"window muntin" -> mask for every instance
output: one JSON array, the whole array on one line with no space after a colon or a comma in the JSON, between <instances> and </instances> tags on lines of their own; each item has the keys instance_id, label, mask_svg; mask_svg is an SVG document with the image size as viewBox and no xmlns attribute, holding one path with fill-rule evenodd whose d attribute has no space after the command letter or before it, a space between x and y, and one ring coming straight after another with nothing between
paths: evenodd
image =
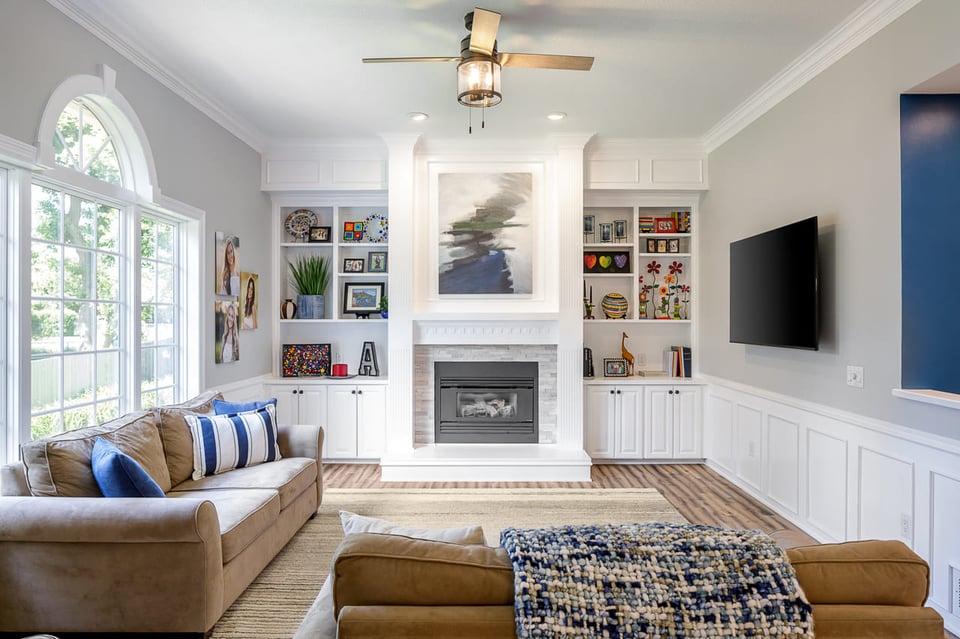
<instances>
[{"instance_id":1,"label":"window muntin","mask_svg":"<svg viewBox=\"0 0 960 639\"><path fill-rule=\"evenodd\" d=\"M182 347L180 337L178 303L180 298L178 272L180 237L180 228L177 222L150 214L143 214L140 226L140 359L140 403L142 408L171 403L177 399L177 390L180 385L179 364Z\"/></svg>"},{"instance_id":2,"label":"window muntin","mask_svg":"<svg viewBox=\"0 0 960 639\"><path fill-rule=\"evenodd\" d=\"M122 186L122 175L115 145L112 137L82 98L77 98L69 103L59 117L54 135L53 146L57 164L69 168L114 185Z\"/></svg>"}]
</instances>

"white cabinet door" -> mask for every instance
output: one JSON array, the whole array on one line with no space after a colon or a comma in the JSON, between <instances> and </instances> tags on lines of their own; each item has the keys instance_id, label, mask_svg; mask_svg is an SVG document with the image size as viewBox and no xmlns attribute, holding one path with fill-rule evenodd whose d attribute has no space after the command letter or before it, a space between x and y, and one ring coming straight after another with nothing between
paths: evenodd
<instances>
[{"instance_id":1,"label":"white cabinet door","mask_svg":"<svg viewBox=\"0 0 960 639\"><path fill-rule=\"evenodd\" d=\"M615 449L614 443L615 435L616 405L616 387L611 385L589 385L586 391L586 400L584 404L584 447L587 453L593 458L613 458Z\"/></svg>"},{"instance_id":2,"label":"white cabinet door","mask_svg":"<svg viewBox=\"0 0 960 639\"><path fill-rule=\"evenodd\" d=\"M325 428L325 458L333 459L342 458L355 458L357 454L357 388L353 386L332 385L328 388L327 407L327 428Z\"/></svg>"},{"instance_id":3,"label":"white cabinet door","mask_svg":"<svg viewBox=\"0 0 960 639\"><path fill-rule=\"evenodd\" d=\"M644 433L644 457L652 459L673 458L674 420L674 387L658 386L646 388L646 402L647 406Z\"/></svg>"},{"instance_id":4,"label":"white cabinet door","mask_svg":"<svg viewBox=\"0 0 960 639\"><path fill-rule=\"evenodd\" d=\"M357 386L357 456L361 458L381 458L384 446L386 415L386 387L379 385L362 386Z\"/></svg>"},{"instance_id":5,"label":"white cabinet door","mask_svg":"<svg viewBox=\"0 0 960 639\"><path fill-rule=\"evenodd\" d=\"M641 388L633 387L617 387L616 392L617 410L615 456L619 458L640 458L643 454L642 426L643 410L643 392Z\"/></svg>"},{"instance_id":6,"label":"white cabinet door","mask_svg":"<svg viewBox=\"0 0 960 639\"><path fill-rule=\"evenodd\" d=\"M268 396L277 397L276 416L278 424L286 425L300 423L299 414L299 393L300 387L296 384L279 383L273 384L265 385L265 390Z\"/></svg>"},{"instance_id":7,"label":"white cabinet door","mask_svg":"<svg viewBox=\"0 0 960 639\"><path fill-rule=\"evenodd\" d=\"M702 450L701 401L702 393L700 387L682 387L674 390L674 426L675 430L674 445L674 454L676 458L699 458L703 457Z\"/></svg>"}]
</instances>

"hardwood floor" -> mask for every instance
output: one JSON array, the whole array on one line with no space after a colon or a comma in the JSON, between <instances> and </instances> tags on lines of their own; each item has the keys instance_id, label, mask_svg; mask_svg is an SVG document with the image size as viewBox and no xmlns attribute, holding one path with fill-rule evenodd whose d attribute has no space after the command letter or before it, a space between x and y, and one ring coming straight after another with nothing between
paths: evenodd
<instances>
[{"instance_id":1,"label":"hardwood floor","mask_svg":"<svg viewBox=\"0 0 960 639\"><path fill-rule=\"evenodd\" d=\"M594 465L591 472L592 482L546 482L524 483L480 482L475 483L459 482L381 482L379 466L364 464L324 464L324 487L330 488L470 488L524 487L539 488L657 488L689 522L732 528L758 529L768 533L787 531L796 545L818 543L791 523L751 497L707 467L699 464L659 465Z\"/></svg>"}]
</instances>

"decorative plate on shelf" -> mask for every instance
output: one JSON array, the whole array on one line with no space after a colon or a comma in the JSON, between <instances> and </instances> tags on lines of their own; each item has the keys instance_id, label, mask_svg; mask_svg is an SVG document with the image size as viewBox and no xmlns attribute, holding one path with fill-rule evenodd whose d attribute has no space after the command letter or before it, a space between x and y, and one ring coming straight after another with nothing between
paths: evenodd
<instances>
[{"instance_id":1,"label":"decorative plate on shelf","mask_svg":"<svg viewBox=\"0 0 960 639\"><path fill-rule=\"evenodd\" d=\"M366 237L366 241L372 243L386 243L388 239L388 220L386 216L377 212L366 217L365 229Z\"/></svg>"},{"instance_id":2,"label":"decorative plate on shelf","mask_svg":"<svg viewBox=\"0 0 960 639\"><path fill-rule=\"evenodd\" d=\"M284 227L287 232L299 240L305 240L309 234L310 226L318 226L318 219L316 213L308 209L299 209L292 212L286 217Z\"/></svg>"}]
</instances>

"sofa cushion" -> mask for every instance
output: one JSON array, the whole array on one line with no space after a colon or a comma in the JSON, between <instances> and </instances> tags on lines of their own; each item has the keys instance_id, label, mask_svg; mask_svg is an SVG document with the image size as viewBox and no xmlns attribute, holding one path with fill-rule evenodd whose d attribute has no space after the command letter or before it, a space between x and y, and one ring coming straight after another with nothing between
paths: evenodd
<instances>
[{"instance_id":1,"label":"sofa cushion","mask_svg":"<svg viewBox=\"0 0 960 639\"><path fill-rule=\"evenodd\" d=\"M135 460L165 492L171 488L171 482L164 455L162 443L151 412L138 412L128 414L106 423L66 432L49 438L26 443L21 446L21 457L27 472L27 481L32 495L39 496L98 497L102 494L94 477L91 462L96 437L101 437L112 443L121 451Z\"/></svg>"},{"instance_id":2,"label":"sofa cushion","mask_svg":"<svg viewBox=\"0 0 960 639\"><path fill-rule=\"evenodd\" d=\"M164 491L137 462L102 437L97 437L93 446L91 465L96 483L105 497L164 497Z\"/></svg>"},{"instance_id":3,"label":"sofa cushion","mask_svg":"<svg viewBox=\"0 0 960 639\"><path fill-rule=\"evenodd\" d=\"M238 469L222 474L204 477L199 480L188 480L171 488L174 492L249 488L275 489L279 492L281 509L285 509L291 503L306 489L316 489L318 467L316 461L308 458L285 458L277 461Z\"/></svg>"},{"instance_id":4,"label":"sofa cushion","mask_svg":"<svg viewBox=\"0 0 960 639\"><path fill-rule=\"evenodd\" d=\"M277 491L266 489L238 489L236 490L216 490L172 492L167 496L172 499L190 499L211 501L216 509L220 528L223 559L224 564L238 555L273 525L280 515L280 500Z\"/></svg>"},{"instance_id":5,"label":"sofa cushion","mask_svg":"<svg viewBox=\"0 0 960 639\"><path fill-rule=\"evenodd\" d=\"M208 416L186 415L185 419L190 429L193 440L194 464L192 479L197 480L203 477L280 459L276 425L275 406L268 405L260 410L237 414Z\"/></svg>"},{"instance_id":6,"label":"sofa cushion","mask_svg":"<svg viewBox=\"0 0 960 639\"><path fill-rule=\"evenodd\" d=\"M218 399L214 399L213 404L214 413L218 415L252 411L258 410L272 404L275 408L277 404L277 398L270 398L266 400L245 402L230 402Z\"/></svg>"},{"instance_id":7,"label":"sofa cushion","mask_svg":"<svg viewBox=\"0 0 960 639\"><path fill-rule=\"evenodd\" d=\"M183 403L158 407L154 412L158 429L159 429L171 481L174 486L191 477L193 470L193 440L184 418L188 414L211 414L213 410L213 400L222 398L220 391L208 391Z\"/></svg>"},{"instance_id":8,"label":"sofa cushion","mask_svg":"<svg viewBox=\"0 0 960 639\"><path fill-rule=\"evenodd\" d=\"M347 511L339 511L343 532L348 535L366 532L398 535L420 539L462 544L484 544L485 540L482 527L478 525L457 528L433 529L412 528L384 520L361 515Z\"/></svg>"},{"instance_id":9,"label":"sofa cushion","mask_svg":"<svg viewBox=\"0 0 960 639\"><path fill-rule=\"evenodd\" d=\"M811 604L860 604L922 607L927 597L929 585L929 565L900 541L867 540L793 548L786 551L789 561L796 571L798 580Z\"/></svg>"},{"instance_id":10,"label":"sofa cushion","mask_svg":"<svg viewBox=\"0 0 960 639\"><path fill-rule=\"evenodd\" d=\"M944 621L934 609L925 607L869 605L836 605L822 604L813 606L813 613L816 639L847 639L851 638L866 639L944 639Z\"/></svg>"}]
</instances>

